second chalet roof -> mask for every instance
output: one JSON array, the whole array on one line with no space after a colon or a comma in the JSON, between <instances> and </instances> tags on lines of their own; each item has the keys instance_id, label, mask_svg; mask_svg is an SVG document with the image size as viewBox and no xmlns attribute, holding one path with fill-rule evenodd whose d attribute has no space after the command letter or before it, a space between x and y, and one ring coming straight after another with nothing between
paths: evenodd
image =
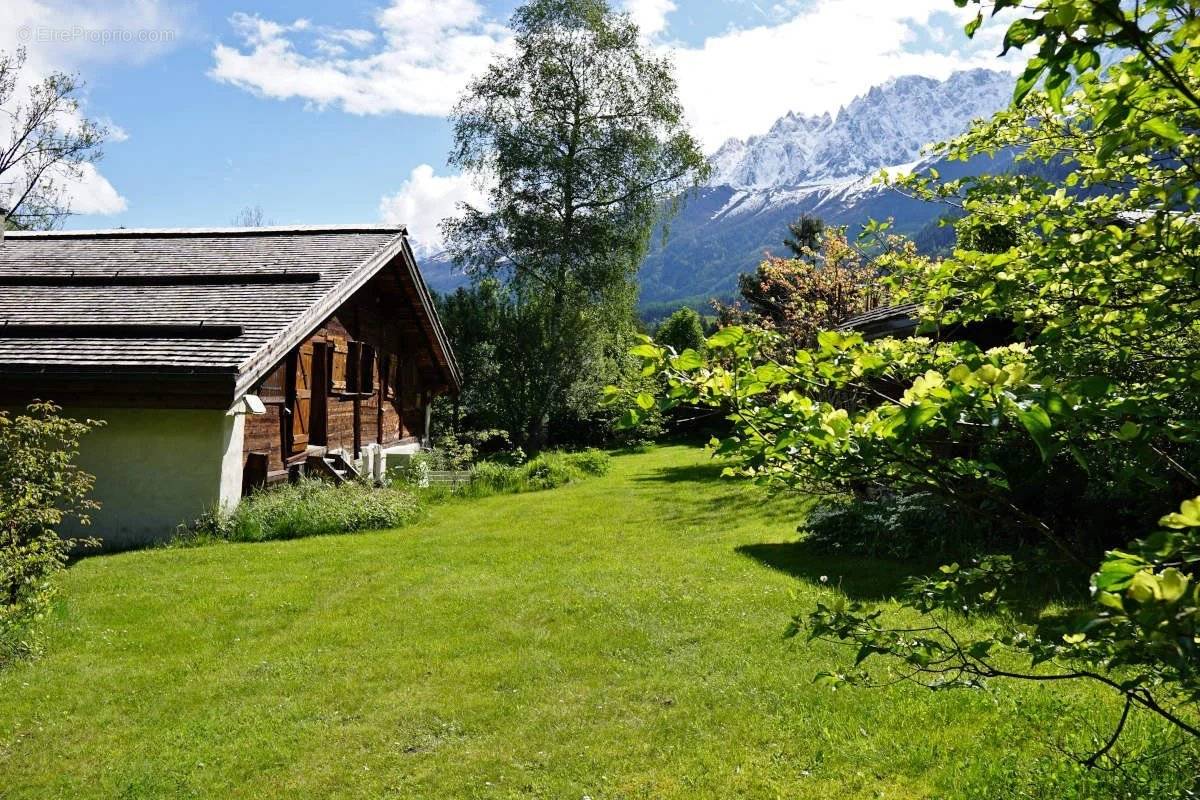
<instances>
[{"instance_id":1,"label":"second chalet roof","mask_svg":"<svg viewBox=\"0 0 1200 800\"><path fill-rule=\"evenodd\" d=\"M70 369L159 372L217 372L241 375L278 358L294 338L319 325L344 300L387 264L403 255L443 366L456 383L456 366L405 240L405 228L397 226L293 227L7 233L0 248L0 364L3 368Z\"/></svg>"},{"instance_id":2,"label":"second chalet roof","mask_svg":"<svg viewBox=\"0 0 1200 800\"><path fill-rule=\"evenodd\" d=\"M912 303L880 307L844 320L838 327L839 330L860 332L868 339L901 333L911 333L917 328L917 305Z\"/></svg>"}]
</instances>

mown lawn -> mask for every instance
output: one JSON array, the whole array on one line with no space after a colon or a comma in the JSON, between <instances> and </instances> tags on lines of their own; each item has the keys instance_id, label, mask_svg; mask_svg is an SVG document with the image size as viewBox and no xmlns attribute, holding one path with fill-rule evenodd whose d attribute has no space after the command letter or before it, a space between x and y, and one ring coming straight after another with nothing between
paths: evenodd
<instances>
[{"instance_id":1,"label":"mown lawn","mask_svg":"<svg viewBox=\"0 0 1200 800\"><path fill-rule=\"evenodd\" d=\"M845 663L846 653L831 645L785 642L780 636L790 615L829 591L819 575L863 597L885 598L903 571L888 563L815 559L792 545L803 502L764 498L755 489L721 480L699 449L667 447L616 458L611 475L548 492L453 502L436 508L432 518L405 530L280 542L149 551L91 558L72 567L44 659L0 674L0 797L289 797L802 798L1063 796L1078 778L1052 749L1064 736L1083 747L1091 734L1072 733L1080 714L1101 726L1115 710L1107 700L1078 688L1058 702L1040 686L999 693L931 693L911 687L833 692L812 683L813 674Z\"/></svg>"}]
</instances>

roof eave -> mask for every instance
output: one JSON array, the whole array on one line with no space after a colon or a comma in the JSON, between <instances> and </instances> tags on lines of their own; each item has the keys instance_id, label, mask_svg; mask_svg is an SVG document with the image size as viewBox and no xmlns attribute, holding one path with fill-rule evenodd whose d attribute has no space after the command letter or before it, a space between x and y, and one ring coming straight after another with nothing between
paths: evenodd
<instances>
[{"instance_id":1,"label":"roof eave","mask_svg":"<svg viewBox=\"0 0 1200 800\"><path fill-rule=\"evenodd\" d=\"M441 349L445 361L447 376L455 394L461 391L462 383L461 371L448 337L442 325L431 293L421 274L410 244L406 236L403 249L405 265L417 289L422 306L428 318L435 337L437 346Z\"/></svg>"},{"instance_id":2,"label":"roof eave","mask_svg":"<svg viewBox=\"0 0 1200 800\"><path fill-rule=\"evenodd\" d=\"M173 238L218 236L223 237L243 237L316 233L394 233L398 235L407 235L407 226L400 224L337 224L331 225L291 225L248 227L242 226L186 228L133 228L33 231L5 231L5 239L78 239L101 238Z\"/></svg>"},{"instance_id":3,"label":"roof eave","mask_svg":"<svg viewBox=\"0 0 1200 800\"><path fill-rule=\"evenodd\" d=\"M236 372L232 367L185 367L177 365L124 365L94 366L62 364L40 365L0 364L0 405L23 405L36 400L50 400L65 408L148 407L211 409L228 409L233 403Z\"/></svg>"},{"instance_id":4,"label":"roof eave","mask_svg":"<svg viewBox=\"0 0 1200 800\"><path fill-rule=\"evenodd\" d=\"M431 295L421 275L405 233L400 232L271 341L243 362L239 369L234 393L235 398L247 392L275 366L285 355L320 328L338 308L364 286L385 267L400 258L417 291L421 306L436 340L432 344L438 348L446 365L447 376L456 392L461 389L461 374L447 336L441 324Z\"/></svg>"}]
</instances>

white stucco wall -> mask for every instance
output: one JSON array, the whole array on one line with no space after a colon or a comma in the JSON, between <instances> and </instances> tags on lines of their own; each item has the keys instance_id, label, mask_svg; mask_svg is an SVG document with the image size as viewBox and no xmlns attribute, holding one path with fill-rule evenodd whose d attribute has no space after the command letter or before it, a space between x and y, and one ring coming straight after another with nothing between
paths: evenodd
<instances>
[{"instance_id":1,"label":"white stucco wall","mask_svg":"<svg viewBox=\"0 0 1200 800\"><path fill-rule=\"evenodd\" d=\"M243 463L243 416L212 410L113 409L68 409L64 412L73 417L103 420L107 423L86 435L81 443L78 465L96 477L93 495L103 506L93 514L91 527L66 530L67 534L101 537L107 548L123 548L169 538L180 523L187 523L219 505L230 508L240 500Z\"/></svg>"}]
</instances>

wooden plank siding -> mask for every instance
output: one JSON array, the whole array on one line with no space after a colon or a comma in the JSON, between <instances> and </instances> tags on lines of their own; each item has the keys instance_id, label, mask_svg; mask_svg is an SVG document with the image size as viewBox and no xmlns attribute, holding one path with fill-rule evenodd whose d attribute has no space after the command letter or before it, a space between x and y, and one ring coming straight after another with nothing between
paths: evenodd
<instances>
[{"instance_id":1,"label":"wooden plank siding","mask_svg":"<svg viewBox=\"0 0 1200 800\"><path fill-rule=\"evenodd\" d=\"M311 447L340 450L355 458L369 443L390 446L424 437L424 406L444 382L410 297L394 274L384 272L344 303L330 318L266 374L256 389L268 412L247 417L244 430L247 474L261 475L264 456L268 481L283 480L290 464L301 460Z\"/></svg>"}]
</instances>

